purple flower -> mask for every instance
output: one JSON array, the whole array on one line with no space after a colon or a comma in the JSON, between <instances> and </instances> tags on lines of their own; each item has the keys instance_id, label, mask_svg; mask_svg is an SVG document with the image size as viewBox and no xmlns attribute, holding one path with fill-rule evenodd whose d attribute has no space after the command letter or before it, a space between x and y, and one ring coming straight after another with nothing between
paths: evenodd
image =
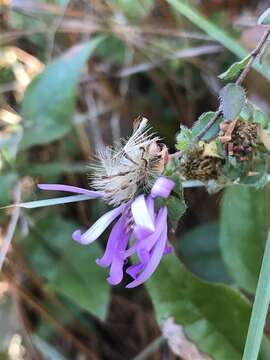
<instances>
[{"instance_id":1,"label":"purple flower","mask_svg":"<svg viewBox=\"0 0 270 360\"><path fill-rule=\"evenodd\" d=\"M130 275L134 280L127 285L127 288L133 288L145 282L153 273L159 264L163 255L171 252L171 248L167 244L167 207L163 206L157 210L155 208L155 197L160 197L167 198L170 194L175 184L172 180L161 176L157 179L152 188L149 196L139 195L134 199L122 204L106 213L97 220L87 231L83 233L79 230L75 230L72 236L74 240L84 245L90 244L98 238L112 222L116 221L112 228L103 257L96 260L97 264L102 267L110 267L109 276L106 280L112 285L117 285L122 281L124 273L124 265L128 262L128 258L136 253L138 259L137 263L126 268L126 273ZM88 195L93 198L104 198L104 193L85 189L71 186L55 184L39 184L38 187L44 190L57 190Z\"/></svg>"}]
</instances>

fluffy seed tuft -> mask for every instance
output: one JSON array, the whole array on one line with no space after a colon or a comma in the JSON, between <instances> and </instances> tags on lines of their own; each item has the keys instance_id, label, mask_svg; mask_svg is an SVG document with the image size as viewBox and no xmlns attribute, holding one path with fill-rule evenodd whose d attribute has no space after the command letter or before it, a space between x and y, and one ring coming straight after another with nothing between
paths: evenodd
<instances>
[{"instance_id":1,"label":"fluffy seed tuft","mask_svg":"<svg viewBox=\"0 0 270 360\"><path fill-rule=\"evenodd\" d=\"M127 140L123 142L122 146L111 147L107 147L98 152L97 157L97 163L91 165L92 173L90 176L91 187L97 190L105 192L105 198L109 204L116 205L126 202L134 197L140 188L149 188L156 177L162 173L166 159L167 153L167 148L158 144L159 138L154 136L150 131L151 130L147 125L148 121L145 117L140 122L136 127L131 137Z\"/></svg>"}]
</instances>

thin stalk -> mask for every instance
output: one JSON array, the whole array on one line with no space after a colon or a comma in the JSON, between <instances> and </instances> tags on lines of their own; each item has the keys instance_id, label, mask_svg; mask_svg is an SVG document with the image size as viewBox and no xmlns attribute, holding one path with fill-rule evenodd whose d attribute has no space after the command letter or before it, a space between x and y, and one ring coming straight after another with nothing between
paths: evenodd
<instances>
[{"instance_id":1,"label":"thin stalk","mask_svg":"<svg viewBox=\"0 0 270 360\"><path fill-rule=\"evenodd\" d=\"M245 347L243 356L242 360L256 360L259 352L264 330L264 327L270 300L270 233L269 231L264 254L261 269L257 286L254 304L253 305Z\"/></svg>"},{"instance_id":2,"label":"thin stalk","mask_svg":"<svg viewBox=\"0 0 270 360\"><path fill-rule=\"evenodd\" d=\"M235 83L237 85L241 85L245 79L251 68L254 62L259 58L269 39L270 33L270 28L268 28L266 32L264 34L254 50L252 51L250 55L250 59L238 78ZM219 107L211 121L207 124L195 138L197 141L201 140L208 131L215 123L222 114L222 106L220 103Z\"/></svg>"}]
</instances>

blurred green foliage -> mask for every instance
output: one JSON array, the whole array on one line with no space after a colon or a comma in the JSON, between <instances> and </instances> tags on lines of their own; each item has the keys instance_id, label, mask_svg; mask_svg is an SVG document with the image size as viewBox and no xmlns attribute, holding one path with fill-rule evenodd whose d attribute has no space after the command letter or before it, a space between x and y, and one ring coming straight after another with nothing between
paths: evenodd
<instances>
[{"instance_id":1,"label":"blurred green foliage","mask_svg":"<svg viewBox=\"0 0 270 360\"><path fill-rule=\"evenodd\" d=\"M177 137L177 146L180 151L194 142L194 138L213 117L216 98L212 94L221 85L216 83L216 77L220 72L223 80L230 81L239 73L247 62L248 53L233 34L222 29L217 19L227 19L224 10L207 17L189 2L177 0L168 0L164 8L153 1L132 1L116 0L91 11L78 2L71 15L64 11L67 0L34 2L31 9L6 8L5 32L16 30L23 34L3 46L3 51L10 45L26 51L30 63L31 55L43 62L48 60L49 33L55 31L53 61L44 64L44 70L33 78L29 75L30 86L20 92L17 86L6 92L6 87L19 83L17 71L27 75L27 65L20 59L10 65L0 63L0 107L21 116L21 121L10 123L0 118L0 207L12 203L14 186L20 181L23 189L22 200L36 200L36 182L62 182L86 186L89 158L102 142L108 145L130 132L132 119L144 112L149 118L153 126L172 150L180 123L183 131ZM251 308L241 291L251 294L255 291L268 225L267 189L258 190L249 186L238 186L225 189L222 202L211 199L205 202L193 198L194 213L188 214L177 230L178 220L186 210L182 187L180 183L170 201L170 220L175 230L177 253L189 270L173 255L166 255L157 272L146 286L154 306L159 323L170 316L183 326L186 334L201 350L218 360L236 360L241 359ZM108 321L114 295L127 298L133 294L120 287L112 292L106 282L106 272L94 263L102 254L102 240L88 247L77 245L70 238L75 229L89 226L105 210L105 206L95 202L38 210L22 210L14 241L14 248L3 272L3 281L13 281L24 291L32 279L20 263L22 259L41 283L41 288L74 312L77 320L105 342L117 331ZM225 115L229 120L241 114L247 121L251 118L269 131L268 107L263 111L251 103L247 106L242 88L229 84L221 94L226 107ZM61 353L70 353L62 343L54 340L55 331L38 314L37 324L29 314L33 344L46 357L61 360L67 358ZM10 317L14 311L11 301L2 302L0 298L0 352L5 352L11 334L22 331L22 322ZM63 312L52 315L75 332L77 324L69 321ZM6 230L11 209L0 212L0 224ZM266 63L254 65L265 79L269 79L269 70ZM270 356L269 344L265 338L260 359L268 360ZM35 301L43 308L49 308L42 295L33 292ZM203 139L207 141L219 132L218 121ZM213 39L225 47L229 52L211 48ZM102 348L111 355L116 344L108 342ZM144 309L144 299L140 304L140 288L132 300ZM191 55L179 58L178 50L189 50ZM226 71L223 66L244 56ZM252 179L255 185L266 181L265 177ZM125 358L121 346L114 358ZM119 337L129 336L120 326ZM221 205L221 217L216 221L218 205ZM267 165L263 158L258 164L258 169ZM211 212L208 208L215 209L215 223ZM94 326L96 320L104 332ZM202 52L203 57L197 56L198 47ZM38 10L37 4L44 5L42 11ZM86 30L91 24L97 30ZM49 10L46 5L58 6ZM126 306L126 298L120 306ZM76 10L81 13L76 19ZM212 50L203 48L207 44Z\"/></svg>"}]
</instances>

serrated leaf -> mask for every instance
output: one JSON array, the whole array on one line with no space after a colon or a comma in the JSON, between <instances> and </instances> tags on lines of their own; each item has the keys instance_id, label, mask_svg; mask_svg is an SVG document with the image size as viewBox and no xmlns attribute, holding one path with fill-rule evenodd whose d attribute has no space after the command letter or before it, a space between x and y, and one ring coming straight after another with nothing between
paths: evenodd
<instances>
[{"instance_id":1,"label":"serrated leaf","mask_svg":"<svg viewBox=\"0 0 270 360\"><path fill-rule=\"evenodd\" d=\"M252 293L255 292L261 264L265 242L267 237L268 227L267 188L257 189L253 187L242 185L235 185L226 189L222 200L221 215L220 244L223 258L227 266L231 276L240 288Z\"/></svg>"},{"instance_id":2,"label":"serrated leaf","mask_svg":"<svg viewBox=\"0 0 270 360\"><path fill-rule=\"evenodd\" d=\"M258 22L258 24L263 25L270 25L270 7L259 17Z\"/></svg>"},{"instance_id":3,"label":"serrated leaf","mask_svg":"<svg viewBox=\"0 0 270 360\"><path fill-rule=\"evenodd\" d=\"M193 138L192 131L185 126L181 125L180 128L180 133L177 135L176 140L177 141L176 148L182 151L186 149L189 146L194 143Z\"/></svg>"},{"instance_id":4,"label":"serrated leaf","mask_svg":"<svg viewBox=\"0 0 270 360\"><path fill-rule=\"evenodd\" d=\"M220 96L224 118L226 120L232 120L236 119L239 115L244 105L246 100L245 91L241 86L231 83L223 87L220 92Z\"/></svg>"},{"instance_id":5,"label":"serrated leaf","mask_svg":"<svg viewBox=\"0 0 270 360\"><path fill-rule=\"evenodd\" d=\"M250 57L250 54L243 59L234 63L224 72L218 76L221 80L226 80L226 81L234 79L235 77L239 75L239 74L245 67L249 61Z\"/></svg>"},{"instance_id":6,"label":"serrated leaf","mask_svg":"<svg viewBox=\"0 0 270 360\"><path fill-rule=\"evenodd\" d=\"M22 111L24 130L23 138L20 144L20 149L25 149L36 144L46 144L62 137L70 131L72 126L72 118L74 109L76 85L78 81L80 72L84 64L89 56L103 39L102 37L97 37L88 42L74 46L68 52L58 59L47 65L43 72L36 77L34 79L28 87L25 94L22 105Z\"/></svg>"},{"instance_id":7,"label":"serrated leaf","mask_svg":"<svg viewBox=\"0 0 270 360\"><path fill-rule=\"evenodd\" d=\"M194 124L192 128L192 136L195 137L199 134L202 129L210 122L215 115L215 112L209 111L211 112L206 112L202 114ZM219 124L223 121L222 117L221 116L203 137L202 140L208 141L217 135L219 131Z\"/></svg>"},{"instance_id":8,"label":"serrated leaf","mask_svg":"<svg viewBox=\"0 0 270 360\"><path fill-rule=\"evenodd\" d=\"M161 263L155 273L146 285L148 289L160 324L168 318L173 317L175 322L183 327L184 331L188 338L196 344L199 350L219 360L241 360L251 311L251 307L240 293L224 285L210 284L195 277L186 269L175 255L171 254L163 258ZM269 360L270 350L268 341L264 339L261 355L260 359Z\"/></svg>"}]
</instances>

